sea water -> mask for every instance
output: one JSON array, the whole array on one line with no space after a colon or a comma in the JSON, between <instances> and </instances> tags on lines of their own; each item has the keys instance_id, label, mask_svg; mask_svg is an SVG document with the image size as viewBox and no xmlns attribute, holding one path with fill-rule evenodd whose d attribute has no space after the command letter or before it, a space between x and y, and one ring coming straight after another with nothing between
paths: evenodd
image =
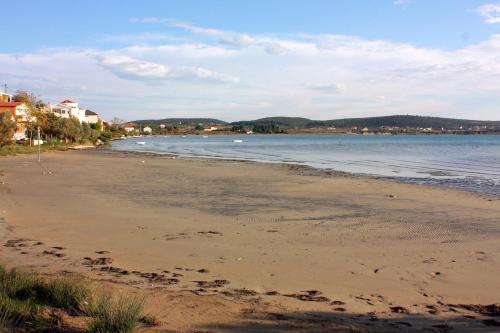
<instances>
[{"instance_id":1,"label":"sea water","mask_svg":"<svg viewBox=\"0 0 500 333\"><path fill-rule=\"evenodd\" d=\"M244 160L274 163L293 163L319 168L380 177L396 179L407 182L451 186L492 195L500 196L500 135L407 135L393 136L331 135L241 135L221 136L211 135L207 137L194 135L190 136L158 136L135 138L113 142L112 150L164 153L188 156ZM146 143L138 146L138 140Z\"/></svg>"}]
</instances>

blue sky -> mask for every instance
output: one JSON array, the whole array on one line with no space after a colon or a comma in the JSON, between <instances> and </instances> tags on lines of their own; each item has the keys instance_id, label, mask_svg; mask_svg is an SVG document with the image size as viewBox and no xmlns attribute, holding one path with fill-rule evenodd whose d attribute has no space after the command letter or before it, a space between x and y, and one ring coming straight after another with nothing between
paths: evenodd
<instances>
[{"instance_id":1,"label":"blue sky","mask_svg":"<svg viewBox=\"0 0 500 333\"><path fill-rule=\"evenodd\" d=\"M0 78L12 89L30 89L52 103L69 97L109 118L119 116L126 119L172 117L218 117L226 120L247 119L276 115L302 116L317 119L395 114L415 114L500 120L500 24L500 1L453 0L245 1L27 1L6 3L10 12L22 14L3 16L0 27L4 33L0 47Z\"/></svg>"}]
</instances>

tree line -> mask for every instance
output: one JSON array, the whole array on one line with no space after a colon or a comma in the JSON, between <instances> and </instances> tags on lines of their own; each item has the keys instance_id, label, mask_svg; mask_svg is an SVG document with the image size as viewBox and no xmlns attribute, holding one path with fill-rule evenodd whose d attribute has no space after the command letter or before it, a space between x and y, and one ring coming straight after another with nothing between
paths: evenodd
<instances>
[{"instance_id":1,"label":"tree line","mask_svg":"<svg viewBox=\"0 0 500 333\"><path fill-rule=\"evenodd\" d=\"M91 143L108 142L112 137L114 132L120 131L119 129L100 122L95 124L81 123L76 117L62 118L50 112L45 112L46 105L42 100L37 98L34 94L24 91L17 91L13 97L13 101L25 103L29 109L26 125L26 133L30 143L38 137L38 129L40 129L41 139L52 144L67 144L91 142ZM2 112L0 115L0 146L2 146L13 143L12 139L15 133L17 126L10 113Z\"/></svg>"}]
</instances>

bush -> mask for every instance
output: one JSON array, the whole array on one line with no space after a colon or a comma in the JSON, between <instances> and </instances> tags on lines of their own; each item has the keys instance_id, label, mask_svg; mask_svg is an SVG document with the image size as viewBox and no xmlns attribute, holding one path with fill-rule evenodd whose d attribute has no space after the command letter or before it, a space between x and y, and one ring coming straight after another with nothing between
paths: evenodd
<instances>
[{"instance_id":1,"label":"bush","mask_svg":"<svg viewBox=\"0 0 500 333\"><path fill-rule=\"evenodd\" d=\"M7 145L11 143L12 143L15 132L17 127L16 123L12 118L12 117L11 113L7 112L0 112L0 147Z\"/></svg>"},{"instance_id":2,"label":"bush","mask_svg":"<svg viewBox=\"0 0 500 333\"><path fill-rule=\"evenodd\" d=\"M37 297L39 301L54 307L72 311L76 311L80 309L80 305L89 297L90 291L86 284L81 281L77 281L66 278L59 278L57 279L51 280L41 285L38 291Z\"/></svg>"},{"instance_id":3,"label":"bush","mask_svg":"<svg viewBox=\"0 0 500 333\"><path fill-rule=\"evenodd\" d=\"M41 318L39 308L29 302L25 302L10 298L10 297L4 294L0 293L0 326L9 327L19 327L22 325L31 326L39 322L41 322Z\"/></svg>"},{"instance_id":4,"label":"bush","mask_svg":"<svg viewBox=\"0 0 500 333\"><path fill-rule=\"evenodd\" d=\"M141 316L143 301L136 297L127 297L123 295L115 297L108 293L98 293L92 297L88 285L84 282L66 278L44 279L34 274L13 269L8 271L0 265L0 333L9 332L9 329L21 328L33 332L54 332L56 328L60 328L60 322L54 319L53 314L58 312L78 314L83 311L89 318L88 333L131 333L139 322L146 317ZM18 329L11 332L18 332Z\"/></svg>"},{"instance_id":5,"label":"bush","mask_svg":"<svg viewBox=\"0 0 500 333\"><path fill-rule=\"evenodd\" d=\"M10 270L0 267L0 294L13 298L24 300L29 298L33 296L34 291L36 290L40 283L39 279L32 274L21 272L15 269Z\"/></svg>"},{"instance_id":6,"label":"bush","mask_svg":"<svg viewBox=\"0 0 500 333\"><path fill-rule=\"evenodd\" d=\"M135 297L128 297L121 295L117 297L113 297L109 294L102 294L95 297L95 298L89 306L88 313L92 318L88 330L91 333L131 333L141 318L141 313L143 304L142 300Z\"/></svg>"}]
</instances>

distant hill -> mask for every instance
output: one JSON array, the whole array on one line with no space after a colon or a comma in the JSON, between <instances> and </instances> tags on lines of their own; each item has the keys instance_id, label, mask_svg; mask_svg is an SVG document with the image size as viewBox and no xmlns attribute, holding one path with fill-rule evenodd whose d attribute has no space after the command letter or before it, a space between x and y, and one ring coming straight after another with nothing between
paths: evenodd
<instances>
[{"instance_id":1,"label":"distant hill","mask_svg":"<svg viewBox=\"0 0 500 333\"><path fill-rule=\"evenodd\" d=\"M325 127L350 128L356 126L362 128L366 127L371 128L378 128L382 126L398 127L405 128L407 127L414 128L418 127L440 129L438 128L455 129L461 127L486 126L500 129L500 121L486 121L446 118L421 116L407 115L394 115L392 116L371 117L363 118L350 118L327 120L314 120L298 117L269 117L255 120L245 121L238 121L230 123L218 119L208 118L171 118L142 120L132 121L137 125L151 125L153 126L162 124L171 125L190 125L194 126L198 124L209 125L228 125L248 127L250 128L259 125L273 125L283 129L303 129Z\"/></svg>"},{"instance_id":2,"label":"distant hill","mask_svg":"<svg viewBox=\"0 0 500 333\"><path fill-rule=\"evenodd\" d=\"M205 118L167 118L163 119L137 120L132 122L136 124L149 125L158 125L162 124L169 125L195 125L199 124L208 125L224 125L228 123L219 119Z\"/></svg>"},{"instance_id":3,"label":"distant hill","mask_svg":"<svg viewBox=\"0 0 500 333\"><path fill-rule=\"evenodd\" d=\"M270 117L249 121L237 121L230 124L237 126L238 125L244 126L265 125L275 125L283 127L298 128L316 127L322 121L309 120L311 119L296 117Z\"/></svg>"},{"instance_id":4,"label":"distant hill","mask_svg":"<svg viewBox=\"0 0 500 333\"><path fill-rule=\"evenodd\" d=\"M395 115L393 116L374 117L362 118L350 118L330 120L312 120L304 118L290 117L272 117L259 119L251 121L245 121L233 122L232 125L250 126L259 125L276 125L285 128L303 128L328 127L349 128L355 126L372 128L384 126L398 127L447 128L453 128L477 126L490 126L500 128L500 121L485 121L445 118L420 116L402 115Z\"/></svg>"}]
</instances>

